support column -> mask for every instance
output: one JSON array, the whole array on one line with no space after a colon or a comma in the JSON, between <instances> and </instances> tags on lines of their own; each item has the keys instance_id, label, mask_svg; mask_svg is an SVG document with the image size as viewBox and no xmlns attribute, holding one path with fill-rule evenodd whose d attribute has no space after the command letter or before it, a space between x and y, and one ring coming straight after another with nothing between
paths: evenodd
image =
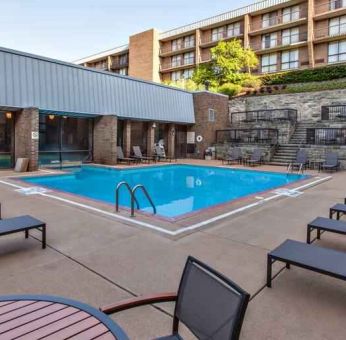
<instances>
[{"instance_id":1,"label":"support column","mask_svg":"<svg viewBox=\"0 0 346 340\"><path fill-rule=\"evenodd\" d=\"M314 38L314 22L313 18L315 9L314 8L314 0L308 0L308 24L307 22L308 30L308 35L307 39L308 43L309 66L313 68L315 67L314 50L314 46L313 42Z\"/></svg>"},{"instance_id":2,"label":"support column","mask_svg":"<svg viewBox=\"0 0 346 340\"><path fill-rule=\"evenodd\" d=\"M108 115L95 118L94 125L94 135L93 158L95 163L110 165L114 165L117 164L117 118L114 116Z\"/></svg>"},{"instance_id":3,"label":"support column","mask_svg":"<svg viewBox=\"0 0 346 340\"><path fill-rule=\"evenodd\" d=\"M39 144L39 110L36 108L26 108L21 111L16 113L15 118L15 161L19 158L29 158L29 164L28 171L34 171L38 170Z\"/></svg>"},{"instance_id":4,"label":"support column","mask_svg":"<svg viewBox=\"0 0 346 340\"><path fill-rule=\"evenodd\" d=\"M246 14L244 17L244 33L243 31L244 37L244 48L249 48L250 46L249 38L250 24L250 18L249 14Z\"/></svg>"},{"instance_id":5,"label":"support column","mask_svg":"<svg viewBox=\"0 0 346 340\"><path fill-rule=\"evenodd\" d=\"M148 157L152 157L154 152L155 134L155 129L153 126L154 122L149 122L147 125L147 155Z\"/></svg>"},{"instance_id":6,"label":"support column","mask_svg":"<svg viewBox=\"0 0 346 340\"><path fill-rule=\"evenodd\" d=\"M168 138L167 153L168 157L173 158L175 157L175 139L176 131L175 124L169 124L168 129Z\"/></svg>"},{"instance_id":7,"label":"support column","mask_svg":"<svg viewBox=\"0 0 346 340\"><path fill-rule=\"evenodd\" d=\"M131 122L130 120L126 120L125 122L124 120L123 137L123 150L125 157L130 157L131 153Z\"/></svg>"}]
</instances>

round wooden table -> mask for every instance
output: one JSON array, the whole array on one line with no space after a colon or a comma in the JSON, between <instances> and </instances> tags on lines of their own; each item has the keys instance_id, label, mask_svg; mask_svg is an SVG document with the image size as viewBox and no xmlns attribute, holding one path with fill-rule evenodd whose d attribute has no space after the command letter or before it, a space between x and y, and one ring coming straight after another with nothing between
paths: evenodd
<instances>
[{"instance_id":1,"label":"round wooden table","mask_svg":"<svg viewBox=\"0 0 346 340\"><path fill-rule=\"evenodd\" d=\"M80 302L60 297L39 295L15 295L11 296L0 296L0 339L45 339L90 339L107 340L109 339L128 340L127 336L121 328L111 319L106 315L95 308Z\"/></svg>"}]
</instances>

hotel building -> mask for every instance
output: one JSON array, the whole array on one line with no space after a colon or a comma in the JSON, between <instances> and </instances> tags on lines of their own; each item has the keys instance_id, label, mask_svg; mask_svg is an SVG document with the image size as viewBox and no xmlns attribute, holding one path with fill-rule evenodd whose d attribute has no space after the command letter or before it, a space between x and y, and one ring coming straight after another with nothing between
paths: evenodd
<instances>
[{"instance_id":1,"label":"hotel building","mask_svg":"<svg viewBox=\"0 0 346 340\"><path fill-rule=\"evenodd\" d=\"M80 65L132 76L157 82L190 78L195 68L200 64L209 62L211 58L210 49L222 40L240 39L245 47L251 47L259 57L260 63L256 72L259 73L277 72L295 69L312 68L346 61L346 0L266 0L260 2L256 2L248 6L161 33L153 29L130 36L128 44L81 59L75 62Z\"/></svg>"}]
</instances>

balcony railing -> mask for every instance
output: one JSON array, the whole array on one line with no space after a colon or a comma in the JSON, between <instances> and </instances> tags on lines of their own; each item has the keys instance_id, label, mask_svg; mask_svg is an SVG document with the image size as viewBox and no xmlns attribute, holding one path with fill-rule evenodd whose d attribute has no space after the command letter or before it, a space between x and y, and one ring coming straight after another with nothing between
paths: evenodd
<instances>
[{"instance_id":1,"label":"balcony railing","mask_svg":"<svg viewBox=\"0 0 346 340\"><path fill-rule=\"evenodd\" d=\"M346 1L344 0L333 0L331 1L327 1L323 3L315 5L315 15L323 14L328 12L340 9L346 7Z\"/></svg>"},{"instance_id":2,"label":"balcony railing","mask_svg":"<svg viewBox=\"0 0 346 340\"><path fill-rule=\"evenodd\" d=\"M297 120L297 110L293 109L274 109L270 110L258 110L252 111L236 112L230 113L230 120L231 124L234 124L244 122L272 121L279 121L277 120L286 121L290 121L294 124Z\"/></svg>"},{"instance_id":3,"label":"balcony railing","mask_svg":"<svg viewBox=\"0 0 346 340\"><path fill-rule=\"evenodd\" d=\"M255 129L239 129L217 130L216 133L216 143L228 143L239 144L243 143L250 144L261 144L276 145L278 142L278 129L262 129L259 128Z\"/></svg>"},{"instance_id":4,"label":"balcony railing","mask_svg":"<svg viewBox=\"0 0 346 340\"><path fill-rule=\"evenodd\" d=\"M120 61L113 61L111 65L111 68L112 70L119 69L123 68L128 67L129 63L128 60L124 60Z\"/></svg>"},{"instance_id":5,"label":"balcony railing","mask_svg":"<svg viewBox=\"0 0 346 340\"><path fill-rule=\"evenodd\" d=\"M307 141L306 139L307 144L320 145L346 145L346 128L308 128L307 131Z\"/></svg>"},{"instance_id":6,"label":"balcony railing","mask_svg":"<svg viewBox=\"0 0 346 340\"><path fill-rule=\"evenodd\" d=\"M216 43L222 40L233 39L235 39L240 37L243 35L243 31L242 29L240 30L234 30L236 31L229 33L231 32L226 31L216 34L212 35L212 34L202 36L200 43L202 45L207 44Z\"/></svg>"},{"instance_id":7,"label":"balcony railing","mask_svg":"<svg viewBox=\"0 0 346 340\"><path fill-rule=\"evenodd\" d=\"M262 42L258 43L250 43L251 48L255 51L263 50L268 49L279 47L292 45L307 41L307 32L300 32L300 33L289 35L291 36L284 37L280 37L273 39L263 40Z\"/></svg>"},{"instance_id":8,"label":"balcony railing","mask_svg":"<svg viewBox=\"0 0 346 340\"><path fill-rule=\"evenodd\" d=\"M194 65L195 63L195 58L190 58L188 59L183 59L175 61L163 62L161 65L161 69L162 71L180 67Z\"/></svg>"},{"instance_id":9,"label":"balcony railing","mask_svg":"<svg viewBox=\"0 0 346 340\"><path fill-rule=\"evenodd\" d=\"M332 105L330 106L322 106L321 109L321 120L335 121L346 120L346 105Z\"/></svg>"},{"instance_id":10,"label":"balcony railing","mask_svg":"<svg viewBox=\"0 0 346 340\"><path fill-rule=\"evenodd\" d=\"M339 25L332 25L326 28L318 29L314 31L314 38L317 39L321 39L331 37L335 37L339 36L346 35L346 24L341 24Z\"/></svg>"},{"instance_id":11,"label":"balcony railing","mask_svg":"<svg viewBox=\"0 0 346 340\"><path fill-rule=\"evenodd\" d=\"M303 8L298 11L283 15L279 15L273 16L267 19L251 24L250 29L251 31L255 31L263 29L266 29L277 25L286 24L302 19L307 18L307 9Z\"/></svg>"},{"instance_id":12,"label":"balcony railing","mask_svg":"<svg viewBox=\"0 0 346 340\"><path fill-rule=\"evenodd\" d=\"M176 45L172 45L170 44L166 46L163 46L160 50L160 54L167 54L169 53L182 51L195 48L196 46L195 42L190 42L188 43L183 43Z\"/></svg>"}]
</instances>

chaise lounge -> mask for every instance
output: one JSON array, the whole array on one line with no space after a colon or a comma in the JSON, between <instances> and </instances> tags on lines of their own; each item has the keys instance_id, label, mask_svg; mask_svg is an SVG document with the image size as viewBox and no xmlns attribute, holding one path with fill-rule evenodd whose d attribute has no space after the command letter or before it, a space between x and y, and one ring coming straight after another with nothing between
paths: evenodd
<instances>
[{"instance_id":1,"label":"chaise lounge","mask_svg":"<svg viewBox=\"0 0 346 340\"><path fill-rule=\"evenodd\" d=\"M228 164L232 164L230 163L236 162L240 163L242 158L242 153L240 148L238 147L234 147L236 148L229 149L227 154L222 160L222 164L226 163Z\"/></svg>"},{"instance_id":2,"label":"chaise lounge","mask_svg":"<svg viewBox=\"0 0 346 340\"><path fill-rule=\"evenodd\" d=\"M125 157L121 146L117 146L117 159L119 162L123 162L129 164L134 163L138 163L138 160L134 158L131 158Z\"/></svg>"},{"instance_id":3,"label":"chaise lounge","mask_svg":"<svg viewBox=\"0 0 346 340\"><path fill-rule=\"evenodd\" d=\"M150 161L155 161L155 158L151 157L143 156L143 155L139 146L133 146L134 158L141 162L144 161L150 163Z\"/></svg>"},{"instance_id":4,"label":"chaise lounge","mask_svg":"<svg viewBox=\"0 0 346 340\"><path fill-rule=\"evenodd\" d=\"M155 156L158 161L162 161L160 160L172 162L172 160L176 160L175 158L169 157L166 154L164 149L157 145L155 147Z\"/></svg>"},{"instance_id":5,"label":"chaise lounge","mask_svg":"<svg viewBox=\"0 0 346 340\"><path fill-rule=\"evenodd\" d=\"M187 260L179 286L178 293L168 293L143 297L138 297L122 302L101 308L101 311L108 315L132 308L149 304L176 301L174 313L172 334L157 339L164 340L182 340L179 330L179 322L183 323L198 339L233 340L239 339L239 337L245 313L249 299L249 294L223 275L214 270L205 264L190 256Z\"/></svg>"}]
</instances>

